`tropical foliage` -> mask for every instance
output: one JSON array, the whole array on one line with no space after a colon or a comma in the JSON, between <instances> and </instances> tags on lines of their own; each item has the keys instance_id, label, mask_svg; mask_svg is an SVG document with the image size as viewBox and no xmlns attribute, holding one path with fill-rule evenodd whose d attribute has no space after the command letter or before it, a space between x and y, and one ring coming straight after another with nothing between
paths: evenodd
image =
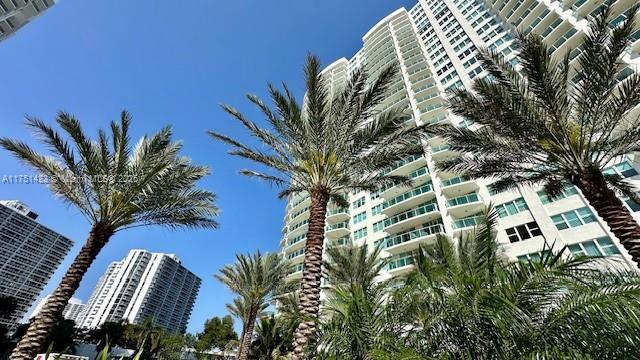
<instances>
[{"instance_id":1,"label":"tropical foliage","mask_svg":"<svg viewBox=\"0 0 640 360\"><path fill-rule=\"evenodd\" d=\"M637 113L640 102L640 74L627 66L621 59L631 42L638 5L628 10L626 20L616 27L608 23L611 7L607 4L592 23L580 46L574 50L567 50L561 58L553 55L553 50L544 43L541 36L534 34L520 34L516 39L518 67L505 59L502 54L488 50L480 51L478 58L482 67L490 76L475 79L472 89L456 89L451 91L449 102L453 112L481 126L477 129L442 126L435 132L447 139L452 149L467 154L439 164L442 169L465 173L473 177L492 178L498 179L492 186L498 191L521 185L542 184L551 198L560 195L563 188L570 184L576 185L636 262L640 262L640 227L616 194L622 194L637 202L636 190L622 175L610 172L607 168L624 160L627 154L640 150L640 118ZM580 55L571 60L578 50Z\"/></svg>"},{"instance_id":2,"label":"tropical foliage","mask_svg":"<svg viewBox=\"0 0 640 360\"><path fill-rule=\"evenodd\" d=\"M60 112L56 119L58 125L65 133L69 141L60 133L39 119L29 117L26 122L28 127L35 132L44 145L52 152L51 157L38 153L26 143L6 138L0 138L0 145L26 164L48 178L49 188L53 194L78 210L88 221L91 227L89 237L52 295L32 322L28 330L12 353L12 360L32 360L37 352L44 348L47 335L60 319L64 308L78 287L84 275L98 254L117 231L139 226L158 225L173 229L184 228L215 228L218 211L214 204L215 197L214 193L197 188L197 182L209 173L208 168L191 164L190 159L179 155L182 144L171 140L171 130L168 126L155 134L143 137L132 148L129 133L131 118L127 112L122 112L119 122L111 122L111 138L104 130L100 130L96 140L89 139L82 129L80 121L68 113Z\"/></svg>"},{"instance_id":3,"label":"tropical foliage","mask_svg":"<svg viewBox=\"0 0 640 360\"><path fill-rule=\"evenodd\" d=\"M243 331L240 341L237 359L242 360L247 358L253 335L255 323L259 315L269 303L274 296L282 292L285 283L284 279L286 275L287 264L279 254L271 254L263 255L258 252L251 255L240 254L236 256L236 263L224 267L215 276L231 290L240 296L234 301L234 305L230 307L243 322Z\"/></svg>"},{"instance_id":4,"label":"tropical foliage","mask_svg":"<svg viewBox=\"0 0 640 360\"><path fill-rule=\"evenodd\" d=\"M372 79L363 71L356 71L343 88L332 93L321 75L321 65L316 57L309 55L305 67L306 94L304 105L300 104L285 85L282 91L269 84L269 93L274 105L273 109L255 95L248 95L248 99L264 114L271 128L262 128L232 107L224 104L224 110L243 125L261 144L261 148L253 148L218 132L209 132L214 138L232 146L230 153L267 167L269 171L242 170L241 174L265 180L281 188L280 196L310 196L310 216L306 239L305 257L300 296L300 309L306 319L300 323L295 336L295 358L300 359L309 336L313 334L320 303L320 283L326 212L330 200L341 206L347 205L343 195L352 190L376 190L383 186L410 183L407 177L389 175L386 170L395 162L407 156L424 153L420 141L423 131L421 127L404 126L410 116L399 109L381 109L389 87L397 81L402 81L394 67L383 69Z\"/></svg>"},{"instance_id":5,"label":"tropical foliage","mask_svg":"<svg viewBox=\"0 0 640 360\"><path fill-rule=\"evenodd\" d=\"M496 241L496 212L490 211L484 214L476 230L455 242L444 236L438 236L434 242L420 249L415 256L415 269L400 283L378 292L384 281L362 286L337 285L329 294L326 309L327 315L321 323L317 339L319 359L610 359L634 358L640 356L640 277L637 273L618 270L603 271L604 266L615 260L603 258L571 257L564 247L554 253L550 247L541 252L540 260L527 262L508 262ZM363 261L360 257L360 264L339 272L354 271L352 278L360 277ZM352 256L352 265L358 258L353 250L341 250L342 256ZM376 262L371 269L380 269L381 259Z\"/></svg>"},{"instance_id":6,"label":"tropical foliage","mask_svg":"<svg viewBox=\"0 0 640 360\"><path fill-rule=\"evenodd\" d=\"M222 318L216 317L206 320L203 331L197 335L197 342L195 345L196 350L200 352L213 350L214 349L223 350L231 340L238 340L238 336L233 327L233 320L231 316L227 315Z\"/></svg>"}]
</instances>

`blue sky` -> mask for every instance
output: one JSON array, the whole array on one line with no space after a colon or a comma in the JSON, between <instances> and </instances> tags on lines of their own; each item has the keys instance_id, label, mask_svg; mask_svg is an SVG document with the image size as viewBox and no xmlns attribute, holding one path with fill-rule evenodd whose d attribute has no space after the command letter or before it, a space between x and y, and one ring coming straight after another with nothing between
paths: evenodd
<instances>
[{"instance_id":1,"label":"blue sky","mask_svg":"<svg viewBox=\"0 0 640 360\"><path fill-rule=\"evenodd\" d=\"M117 234L99 256L85 277L76 296L86 301L99 277L110 262L123 258L132 247L177 254L185 266L202 278L203 282L188 328L192 332L200 331L207 317L226 315L225 304L232 299L232 294L212 277L224 264L233 262L235 252L277 251L285 205L269 186L237 175L237 170L250 164L225 154L226 148L205 136L205 130L212 129L250 141L240 127L223 114L218 103L229 103L259 121L263 121L243 97L248 92L265 97L266 82L286 82L298 95L302 95L302 65L307 52L316 53L326 65L342 56L349 57L361 46L361 37L373 25L390 12L402 6L409 7L416 1L348 0L280 0L260 1L238 0L227 1L209 0L176 1L158 0L125 1L60 0L55 6L0 45L0 66L4 91L0 98L0 135L35 142L23 125L25 113L52 122L57 110L64 110L78 116L87 132L93 134L126 108L134 115L132 138L153 132L167 124L172 124L175 138L184 140L183 154L190 156L195 163L209 165L213 173L200 185L217 193L221 228L214 231L170 231L158 228L135 229ZM50 293L86 238L89 226L78 213L53 197L43 185L0 185L0 199L21 199L40 214L40 222L75 240L75 245L42 294ZM32 174L5 152L0 152L0 175Z\"/></svg>"}]
</instances>

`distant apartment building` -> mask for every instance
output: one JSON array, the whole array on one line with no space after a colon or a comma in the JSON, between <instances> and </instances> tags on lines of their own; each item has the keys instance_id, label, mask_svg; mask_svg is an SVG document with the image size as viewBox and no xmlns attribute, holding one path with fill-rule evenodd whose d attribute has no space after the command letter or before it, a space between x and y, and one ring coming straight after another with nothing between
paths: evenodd
<instances>
[{"instance_id":1,"label":"distant apartment building","mask_svg":"<svg viewBox=\"0 0 640 360\"><path fill-rule=\"evenodd\" d=\"M131 323L141 323L146 318L150 318L154 324L171 332L184 333L202 280L184 267L176 256L172 254L154 253L144 250L131 250L127 256L121 261L110 264L105 273L101 278L89 299L80 326L87 328L97 328L104 322L124 319Z\"/></svg>"},{"instance_id":2,"label":"distant apartment building","mask_svg":"<svg viewBox=\"0 0 640 360\"><path fill-rule=\"evenodd\" d=\"M73 320L77 325L81 321L84 314L85 304L83 304L81 300L76 298L71 298L63 311L63 318L69 320ZM37 315L45 304L49 299L52 295L48 295L41 299L36 308L31 312L30 319Z\"/></svg>"},{"instance_id":3,"label":"distant apartment building","mask_svg":"<svg viewBox=\"0 0 640 360\"><path fill-rule=\"evenodd\" d=\"M495 191L490 181L439 170L436 164L462 155L449 147L445 139L434 136L423 142L424 153L399 160L387 169L387 174L407 176L414 181L413 187L393 186L374 192L358 191L347 194L351 206L343 208L331 204L327 212L326 245L352 243L358 246L382 247L382 256L389 258L386 276L401 276L411 270L415 252L421 245L433 243L439 233L458 239L473 230L482 211L491 202L499 213L497 238L511 261L537 259L547 243L557 249L567 246L567 254L615 256L623 267L636 268L627 253L576 187L567 187L558 198L551 198L540 188L522 186L510 191ZM341 58L326 67L321 73L333 95L342 88L355 70L364 68L373 78L385 67L396 64L400 71L390 86L387 99L377 109L403 108L412 116L404 125L408 127L424 124L449 123L461 128L477 129L478 125L452 114L446 107L446 90L462 87L470 89L474 80L488 75L477 59L478 48L490 48L518 67L514 40L517 29L540 34L558 59L568 55L573 65L581 51L580 44L593 18L604 6L604 1L588 0L545 1L541 0L418 0L411 9L398 9L379 21L362 37L363 45L350 59ZM291 264L289 276L290 281L301 281L310 206L309 195L303 194L289 198L280 248ZM618 175L638 184L640 159L634 152L613 160L605 172ZM636 30L622 60L623 71L616 80L621 81L640 69L640 30ZM613 2L612 19L614 27L622 22L634 1L619 0ZM627 198L622 198L633 216L640 220L640 205ZM640 108L635 108L628 118L639 116ZM571 74L571 81L579 81L575 74Z\"/></svg>"},{"instance_id":4,"label":"distant apartment building","mask_svg":"<svg viewBox=\"0 0 640 360\"><path fill-rule=\"evenodd\" d=\"M18 201L0 201L0 296L6 296L15 298L18 304L17 309L9 319L0 319L0 323L14 329L34 302L73 245L71 240L40 224L36 220L38 215L24 204Z\"/></svg>"},{"instance_id":5,"label":"distant apartment building","mask_svg":"<svg viewBox=\"0 0 640 360\"><path fill-rule=\"evenodd\" d=\"M11 36L17 31L56 3L56 0L0 0L0 42Z\"/></svg>"}]
</instances>

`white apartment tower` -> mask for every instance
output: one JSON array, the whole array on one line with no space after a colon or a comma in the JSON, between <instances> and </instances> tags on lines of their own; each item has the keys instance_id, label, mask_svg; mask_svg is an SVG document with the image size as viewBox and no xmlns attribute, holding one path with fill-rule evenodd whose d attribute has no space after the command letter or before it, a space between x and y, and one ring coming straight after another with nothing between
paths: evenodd
<instances>
[{"instance_id":1,"label":"white apartment tower","mask_svg":"<svg viewBox=\"0 0 640 360\"><path fill-rule=\"evenodd\" d=\"M0 0L0 42L6 39L12 35L22 27L28 23L55 4L56 0Z\"/></svg>"},{"instance_id":2,"label":"white apartment tower","mask_svg":"<svg viewBox=\"0 0 640 360\"><path fill-rule=\"evenodd\" d=\"M71 298L68 302L63 311L63 318L69 320L73 320L77 325L81 322L84 312L85 306L80 299L75 298ZM52 295L48 295L41 299L36 308L32 312L29 318L33 318L38 314L49 299Z\"/></svg>"},{"instance_id":3,"label":"white apartment tower","mask_svg":"<svg viewBox=\"0 0 640 360\"><path fill-rule=\"evenodd\" d=\"M522 260L538 257L546 241L557 249L566 245L572 254L610 255L619 257L621 266L635 268L626 252L576 188L566 188L563 197L553 201L539 189L522 187L516 190L498 193L492 189L491 183L437 170L436 165L439 161L461 155L449 149L443 138L433 137L424 143L424 154L399 161L389 169L390 173L406 175L414 180L414 188L390 187L375 193L359 192L349 194L350 208L344 209L331 207L327 213L326 243L366 245L371 249L379 244L383 249L382 256L391 257L386 275L395 276L405 273L412 267L413 253L421 244L429 244L439 232L456 239L476 225L476 217L488 203L493 203L500 213L498 238L510 260ZM400 107L408 109L413 116L406 125L447 122L462 127L471 127L475 125L450 113L444 103L447 89L454 87L470 87L474 78L486 76L476 58L477 48L488 47L500 52L516 65L513 40L516 29L539 33L554 51L555 56L562 56L572 49L570 55L573 60L581 50L575 49L587 29L588 21L601 7L603 2L598 0L420 0L409 11L402 8L388 15L369 30L363 37L363 47L350 59L342 58L326 67L322 73L333 92L341 87L355 68L364 67L372 77L385 67L397 62L401 70L381 108ZM297 281L301 278L310 201L307 195L289 198L280 249L292 263L288 279ZM635 154L629 154L612 164L607 170L633 180L638 179L639 160ZM632 45L623 58L626 68L619 81L640 68L640 31L635 31ZM620 0L614 3L614 24L625 20L624 12L633 5L634 0ZM626 199L630 210L639 218L640 206Z\"/></svg>"},{"instance_id":4,"label":"white apartment tower","mask_svg":"<svg viewBox=\"0 0 640 360\"><path fill-rule=\"evenodd\" d=\"M21 202L17 201L0 201L0 296L14 297L17 301L17 309L9 319L0 319L0 324L4 324L10 329L14 329L36 299L71 248L73 244L71 240L40 224L36 220L38 215Z\"/></svg>"},{"instance_id":5,"label":"white apartment tower","mask_svg":"<svg viewBox=\"0 0 640 360\"><path fill-rule=\"evenodd\" d=\"M145 250L131 250L124 260L110 264L105 273L100 279L88 301L81 321L78 326L89 328L98 328L103 322L125 319L131 323L140 323L146 318L150 318L154 324L163 328L168 331L178 333L184 333L202 280L184 267L176 256L172 254L152 253Z\"/></svg>"}]
</instances>

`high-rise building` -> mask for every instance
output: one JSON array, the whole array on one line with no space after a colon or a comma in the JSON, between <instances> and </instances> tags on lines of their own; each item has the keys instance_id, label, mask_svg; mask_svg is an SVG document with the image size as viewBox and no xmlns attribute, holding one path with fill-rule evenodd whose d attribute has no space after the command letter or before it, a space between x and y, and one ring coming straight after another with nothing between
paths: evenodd
<instances>
[{"instance_id":1,"label":"high-rise building","mask_svg":"<svg viewBox=\"0 0 640 360\"><path fill-rule=\"evenodd\" d=\"M358 192L348 194L350 208L340 208L330 205L327 216L326 244L351 244L383 247L382 256L390 257L386 275L394 276L406 273L412 266L414 252L419 245L431 243L439 233L457 238L473 229L478 215L488 203L493 203L500 215L498 239L512 261L537 258L547 242L557 250L567 245L568 253L618 256L622 267L636 268L625 250L575 187L565 188L560 199L552 199L539 188L523 187L510 191L496 192L490 182L437 170L436 163L461 155L451 150L443 138L433 137L423 143L425 151L423 155L408 157L388 168L388 173L406 175L414 181L414 188L390 187L374 193ZM327 66L322 73L331 93L338 91L356 68L364 68L373 77L387 66L398 63L400 70L380 110L396 107L405 108L412 116L406 126L428 123L447 123L474 129L476 125L449 112L445 104L446 91L453 87L471 88L473 79L486 76L476 57L479 48L490 48L503 54L507 60L518 66L513 42L517 29L539 33L558 57L568 53L574 62L581 49L577 48L588 27L588 22L602 7L603 1L585 0L544 1L540 0L420 0L409 10L402 8L390 14L373 26L363 37L363 47L350 59L342 58ZM310 202L309 196L290 197L286 210L281 248L286 258L292 262L289 280L301 279ZM605 171L633 180L638 180L639 160L634 153L615 159ZM639 69L640 31L635 31L631 46L622 58L625 68L617 80L622 80ZM625 12L635 1L619 0L613 6L613 24L618 24L625 19ZM636 219L640 219L640 205L623 198ZM636 116L640 111L637 107L630 116Z\"/></svg>"},{"instance_id":2,"label":"high-rise building","mask_svg":"<svg viewBox=\"0 0 640 360\"><path fill-rule=\"evenodd\" d=\"M85 306L80 299L75 298L71 298L65 307L63 311L63 318L68 320L72 320L78 324L82 319L84 312ZM45 304L49 299L52 295L47 295L41 300L31 313L30 318L32 318L37 315Z\"/></svg>"},{"instance_id":3,"label":"high-rise building","mask_svg":"<svg viewBox=\"0 0 640 360\"><path fill-rule=\"evenodd\" d=\"M172 332L181 333L185 331L202 280L184 267L176 255L171 254L153 253L143 250L131 250L125 259L111 264L96 286L86 305L82 321L78 324L82 327L89 328L97 328L104 322L124 319L131 323L140 323L147 318L151 319L154 324Z\"/></svg>"},{"instance_id":4,"label":"high-rise building","mask_svg":"<svg viewBox=\"0 0 640 360\"><path fill-rule=\"evenodd\" d=\"M0 201L0 296L15 297L18 307L10 319L0 319L0 323L13 330L36 299L71 248L73 244L71 240L40 224L36 220L38 215L21 202L17 201Z\"/></svg>"},{"instance_id":5,"label":"high-rise building","mask_svg":"<svg viewBox=\"0 0 640 360\"><path fill-rule=\"evenodd\" d=\"M54 0L0 0L0 42L8 38L25 25L41 14L50 7L54 5L56 1Z\"/></svg>"}]
</instances>

